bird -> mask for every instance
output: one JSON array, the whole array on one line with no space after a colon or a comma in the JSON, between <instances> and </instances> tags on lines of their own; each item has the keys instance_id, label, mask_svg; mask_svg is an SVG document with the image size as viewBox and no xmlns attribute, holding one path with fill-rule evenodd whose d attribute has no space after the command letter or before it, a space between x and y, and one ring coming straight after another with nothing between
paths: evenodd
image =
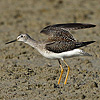
<instances>
[{"instance_id":1,"label":"bird","mask_svg":"<svg viewBox=\"0 0 100 100\"><path fill-rule=\"evenodd\" d=\"M51 59L53 59L58 60L59 66L60 64L61 71L60 76L58 82L58 84L60 84L61 78L64 71L61 63L62 60L65 65L66 65L68 69L67 68L67 72L64 83L65 85L67 82L67 81L70 69L69 65L66 63L65 58L69 58L79 56L92 56L89 53L85 52L79 48L87 45L88 45L95 42L96 41L88 41L82 42L78 42L70 32L71 30L75 30L89 28L91 28L97 26L93 24L81 23L66 23L62 24L59 24L49 25L44 28L40 31L40 34L44 34L48 36L45 40L46 41L39 42L41 41L37 41L32 38L26 33L27 34L22 34L18 35L17 39L14 40L6 43L7 44L18 41L21 41L33 47L34 48L41 54L45 57Z\"/></svg>"}]
</instances>

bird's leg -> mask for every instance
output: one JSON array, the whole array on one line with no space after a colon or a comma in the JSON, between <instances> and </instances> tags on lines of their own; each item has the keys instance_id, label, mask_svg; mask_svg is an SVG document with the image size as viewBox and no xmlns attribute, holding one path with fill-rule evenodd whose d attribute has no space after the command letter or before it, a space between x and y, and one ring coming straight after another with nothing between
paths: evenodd
<instances>
[{"instance_id":1,"label":"bird's leg","mask_svg":"<svg viewBox=\"0 0 100 100\"><path fill-rule=\"evenodd\" d=\"M59 64L61 68L61 72L58 82L59 85L63 72L63 70L60 60L58 60Z\"/></svg>"},{"instance_id":2,"label":"bird's leg","mask_svg":"<svg viewBox=\"0 0 100 100\"><path fill-rule=\"evenodd\" d=\"M66 62L65 61L64 59L63 61L68 68L67 74L65 80L64 84L68 83L67 82L68 77L70 69L70 68Z\"/></svg>"}]
</instances>

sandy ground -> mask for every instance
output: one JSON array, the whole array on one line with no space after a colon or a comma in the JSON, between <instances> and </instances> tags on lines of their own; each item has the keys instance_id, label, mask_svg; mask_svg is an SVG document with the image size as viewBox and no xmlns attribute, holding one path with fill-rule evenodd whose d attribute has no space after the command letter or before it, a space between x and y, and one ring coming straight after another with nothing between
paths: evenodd
<instances>
[{"instance_id":1,"label":"sandy ground","mask_svg":"<svg viewBox=\"0 0 100 100\"><path fill-rule=\"evenodd\" d=\"M100 0L0 0L0 100L84 100L100 100ZM70 22L75 22L92 23L97 25L97 27L90 29L76 31L72 32L78 41L83 41L96 40L96 42L82 49L89 53L93 55L92 57L78 57L65 60L71 68L69 78L68 76L68 81L66 85L63 85L66 74L67 68L63 63L64 73L60 85L56 85L60 74L60 68L57 61L44 58L35 50L31 47L23 43L19 42L13 43L5 46L5 43L16 38L20 33L27 33L36 40L40 40L45 37L39 33L41 29L47 25L61 23L68 23Z\"/></svg>"}]
</instances>

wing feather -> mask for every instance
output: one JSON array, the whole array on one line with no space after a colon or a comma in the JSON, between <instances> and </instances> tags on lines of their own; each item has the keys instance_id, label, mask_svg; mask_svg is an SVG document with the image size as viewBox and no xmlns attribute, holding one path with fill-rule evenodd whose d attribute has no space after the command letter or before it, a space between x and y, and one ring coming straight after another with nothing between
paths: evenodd
<instances>
[{"instance_id":1,"label":"wing feather","mask_svg":"<svg viewBox=\"0 0 100 100\"><path fill-rule=\"evenodd\" d=\"M46 46L45 46L47 50L57 53L59 53L72 50L75 49L75 42L70 42L60 41L56 41L51 43L46 44Z\"/></svg>"},{"instance_id":2,"label":"wing feather","mask_svg":"<svg viewBox=\"0 0 100 100\"><path fill-rule=\"evenodd\" d=\"M47 35L55 33L57 30L62 30L60 29L68 31L73 30L75 30L82 29L95 27L97 25L90 24L76 23L68 23L66 24L58 24L52 25L45 27L42 31L41 29L40 33L48 34Z\"/></svg>"},{"instance_id":3,"label":"wing feather","mask_svg":"<svg viewBox=\"0 0 100 100\"><path fill-rule=\"evenodd\" d=\"M73 36L69 31L71 30L75 30L89 28L94 27L97 25L90 24L76 23L68 23L66 24L59 24L51 25L46 27L42 30L41 31L40 33L45 33L43 34L49 35L49 36L46 42L45 48L50 51L58 53L66 51L72 50L80 46L76 46L76 40Z\"/></svg>"},{"instance_id":4,"label":"wing feather","mask_svg":"<svg viewBox=\"0 0 100 100\"><path fill-rule=\"evenodd\" d=\"M76 41L76 40L72 35L72 34L67 31L63 30L59 30L61 31L56 31L55 33L48 37L47 41L46 42L59 41L64 41L68 42L72 41Z\"/></svg>"}]
</instances>

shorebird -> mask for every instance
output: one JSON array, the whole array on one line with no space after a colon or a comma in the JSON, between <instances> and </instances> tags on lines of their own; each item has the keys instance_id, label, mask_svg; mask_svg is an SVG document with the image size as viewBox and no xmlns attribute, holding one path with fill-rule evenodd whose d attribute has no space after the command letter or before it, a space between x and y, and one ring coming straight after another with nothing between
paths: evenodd
<instances>
[{"instance_id":1,"label":"shorebird","mask_svg":"<svg viewBox=\"0 0 100 100\"><path fill-rule=\"evenodd\" d=\"M41 42L39 42L33 39L27 34L22 34L17 37L18 38L14 40L6 43L7 44L17 41L21 41L31 46L39 51L44 57L52 59L57 59L61 68L61 71L60 76L58 82L59 85L63 72L63 68L60 61L61 59L64 63L68 68L68 69L65 80L64 84L68 83L67 82L68 77L70 69L70 68L67 63L66 63L64 59L67 58L79 56L91 56L91 55L87 53L80 49L78 48L85 46L94 42L96 41L77 42L77 41L69 31L71 30L75 30L89 28L97 26L92 24L76 23L68 23L66 24L57 24L48 26L44 28L40 31L40 33L44 33L44 34L48 35L48 37L45 41Z\"/></svg>"}]
</instances>

